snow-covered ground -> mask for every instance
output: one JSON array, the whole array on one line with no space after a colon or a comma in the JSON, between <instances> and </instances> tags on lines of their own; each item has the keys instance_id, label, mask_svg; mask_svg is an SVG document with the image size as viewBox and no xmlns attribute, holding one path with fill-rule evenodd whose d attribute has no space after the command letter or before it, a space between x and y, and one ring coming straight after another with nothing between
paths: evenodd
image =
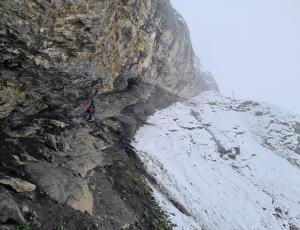
<instances>
[{"instance_id":1,"label":"snow-covered ground","mask_svg":"<svg viewBox=\"0 0 300 230\"><path fill-rule=\"evenodd\" d=\"M148 171L156 180L159 185L153 185L154 194L162 208L166 210L177 229L234 230L256 230L265 229L276 230L284 229L293 230L300 229L300 117L270 106L247 101L237 101L223 96L215 92L207 92L184 103L177 103L155 114L148 119L148 124L139 129L132 143Z\"/></svg>"}]
</instances>

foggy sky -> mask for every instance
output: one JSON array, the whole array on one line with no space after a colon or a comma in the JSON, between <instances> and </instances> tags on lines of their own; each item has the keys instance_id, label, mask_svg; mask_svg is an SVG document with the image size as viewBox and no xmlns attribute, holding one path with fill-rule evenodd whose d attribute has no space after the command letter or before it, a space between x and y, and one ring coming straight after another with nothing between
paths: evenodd
<instances>
[{"instance_id":1,"label":"foggy sky","mask_svg":"<svg viewBox=\"0 0 300 230\"><path fill-rule=\"evenodd\" d=\"M179 0L171 0L174 6L183 16L188 23L194 48L204 67L212 72L222 92L222 93L232 96L232 90L237 98L259 100L280 106L300 114L300 0L191 0L187 1Z\"/></svg>"}]
</instances>

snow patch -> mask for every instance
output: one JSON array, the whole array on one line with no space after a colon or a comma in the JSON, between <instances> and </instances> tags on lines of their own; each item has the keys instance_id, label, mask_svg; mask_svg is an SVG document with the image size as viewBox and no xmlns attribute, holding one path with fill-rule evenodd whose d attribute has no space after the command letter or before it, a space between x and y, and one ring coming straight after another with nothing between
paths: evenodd
<instances>
[{"instance_id":1,"label":"snow patch","mask_svg":"<svg viewBox=\"0 0 300 230\"><path fill-rule=\"evenodd\" d=\"M300 155L296 152L300 142L300 134L296 132L296 127L300 122L299 116L286 113L268 106L248 101L237 101L214 92L207 92L184 103L177 103L155 114L148 119L148 124L139 129L132 144L147 170L158 182L160 188L154 187L154 195L163 209L170 214L171 221L178 226L174 229L246 229L270 229L274 230L289 229L293 226L300 228ZM175 200L185 211L180 210L174 204Z\"/></svg>"}]
</instances>

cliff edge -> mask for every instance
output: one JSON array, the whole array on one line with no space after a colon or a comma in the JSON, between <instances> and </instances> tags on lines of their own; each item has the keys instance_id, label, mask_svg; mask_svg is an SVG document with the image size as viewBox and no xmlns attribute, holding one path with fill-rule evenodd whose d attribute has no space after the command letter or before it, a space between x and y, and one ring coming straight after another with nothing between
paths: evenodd
<instances>
[{"instance_id":1,"label":"cliff edge","mask_svg":"<svg viewBox=\"0 0 300 230\"><path fill-rule=\"evenodd\" d=\"M128 142L139 126L146 122L149 115L173 102L194 96L212 87L207 77L195 67L195 57L190 40L188 29L183 19L172 7L169 0L96 0L2 0L0 4L0 158L1 165L0 172L0 221L1 229L117 229L168 229L172 227L167 218L157 205L146 182L147 174ZM89 123L81 116L93 97L97 105L95 121Z\"/></svg>"}]
</instances>

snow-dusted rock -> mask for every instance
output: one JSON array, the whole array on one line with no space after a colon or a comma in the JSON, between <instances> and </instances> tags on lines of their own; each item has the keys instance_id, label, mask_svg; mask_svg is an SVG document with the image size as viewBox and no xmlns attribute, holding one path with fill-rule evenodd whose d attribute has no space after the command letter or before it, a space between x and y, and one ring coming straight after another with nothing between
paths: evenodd
<instances>
[{"instance_id":1,"label":"snow-dusted rock","mask_svg":"<svg viewBox=\"0 0 300 230\"><path fill-rule=\"evenodd\" d=\"M239 101L224 97L214 92L207 92L186 102L177 103L155 114L148 119L147 124L138 130L133 144L149 173L157 180L158 185L153 186L156 197L162 207L168 212L173 223L177 225L177 229L241 230L284 229L298 229L300 225L300 156L298 150L300 141L299 127L300 117L270 106L248 101Z\"/></svg>"}]
</instances>

